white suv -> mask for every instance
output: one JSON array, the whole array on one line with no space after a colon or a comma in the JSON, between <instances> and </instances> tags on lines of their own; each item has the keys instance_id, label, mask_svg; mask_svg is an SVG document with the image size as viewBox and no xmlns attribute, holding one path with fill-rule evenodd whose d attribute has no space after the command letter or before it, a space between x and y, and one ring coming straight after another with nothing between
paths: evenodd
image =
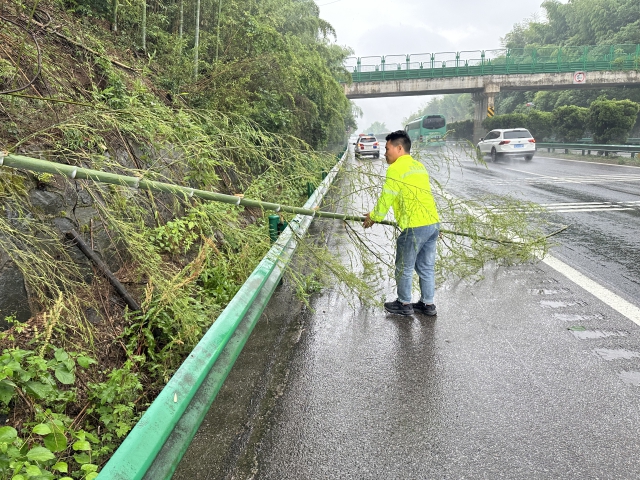
<instances>
[{"instance_id":1,"label":"white suv","mask_svg":"<svg viewBox=\"0 0 640 480\"><path fill-rule=\"evenodd\" d=\"M498 129L490 131L477 145L477 149L481 155L490 155L493 162L495 162L502 157L524 157L526 162L532 160L536 150L535 140L529 131L523 128L515 129Z\"/></svg>"},{"instance_id":2,"label":"white suv","mask_svg":"<svg viewBox=\"0 0 640 480\"><path fill-rule=\"evenodd\" d=\"M357 141L352 145L355 145L354 152L356 158L365 155L371 155L375 158L380 158L380 146L376 136L360 135Z\"/></svg>"}]
</instances>

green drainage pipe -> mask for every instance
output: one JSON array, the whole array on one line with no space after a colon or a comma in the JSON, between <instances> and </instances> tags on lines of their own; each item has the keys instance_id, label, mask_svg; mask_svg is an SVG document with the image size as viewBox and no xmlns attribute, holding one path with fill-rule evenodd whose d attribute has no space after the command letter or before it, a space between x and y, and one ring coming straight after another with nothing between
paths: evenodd
<instances>
[{"instance_id":1,"label":"green drainage pipe","mask_svg":"<svg viewBox=\"0 0 640 480\"><path fill-rule=\"evenodd\" d=\"M0 166L26 169L31 171L61 175L73 179L85 179L103 183L113 184L154 191L183 195L187 197L193 197L235 205L240 205L248 207L256 207L271 211L299 214L325 218L362 222L365 217L316 210L316 208L296 207L244 198L240 196L229 195L195 189L167 183L149 180L143 178L110 173L21 156L12 154L4 155L0 151ZM396 222L382 221L377 223L396 226Z\"/></svg>"}]
</instances>

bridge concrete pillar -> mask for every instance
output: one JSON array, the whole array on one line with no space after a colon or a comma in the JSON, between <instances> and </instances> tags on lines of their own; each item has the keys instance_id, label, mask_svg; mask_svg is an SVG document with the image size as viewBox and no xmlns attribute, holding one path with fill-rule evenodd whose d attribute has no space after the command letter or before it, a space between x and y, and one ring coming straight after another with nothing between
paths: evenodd
<instances>
[{"instance_id":1,"label":"bridge concrete pillar","mask_svg":"<svg viewBox=\"0 0 640 480\"><path fill-rule=\"evenodd\" d=\"M484 91L472 93L472 97L474 102L474 118L473 139L474 143L479 141L480 138L484 136L486 132L482 124L483 120L487 117L487 111L489 107L495 108L495 95L500 92L500 85L494 84L489 84L484 86Z\"/></svg>"}]
</instances>

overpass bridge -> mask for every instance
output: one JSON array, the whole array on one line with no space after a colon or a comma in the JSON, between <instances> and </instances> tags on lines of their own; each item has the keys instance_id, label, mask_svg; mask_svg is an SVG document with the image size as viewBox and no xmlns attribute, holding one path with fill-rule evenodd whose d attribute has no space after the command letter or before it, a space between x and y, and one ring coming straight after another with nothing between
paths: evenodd
<instances>
[{"instance_id":1,"label":"overpass bridge","mask_svg":"<svg viewBox=\"0 0 640 480\"><path fill-rule=\"evenodd\" d=\"M596 46L527 48L448 52L372 57L349 57L345 65L350 72L352 83L344 85L346 97L352 99L460 93L471 93L474 101L474 140L484 135L482 124L489 107L494 108L495 95L501 91L534 90L558 90L575 88L640 87L640 45L600 45Z\"/></svg>"}]
</instances>

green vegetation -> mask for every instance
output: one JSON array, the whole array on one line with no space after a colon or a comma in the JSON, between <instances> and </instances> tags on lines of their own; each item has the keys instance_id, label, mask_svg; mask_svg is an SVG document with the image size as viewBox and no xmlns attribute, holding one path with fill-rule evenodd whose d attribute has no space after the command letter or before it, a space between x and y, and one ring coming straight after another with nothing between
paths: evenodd
<instances>
[{"instance_id":1,"label":"green vegetation","mask_svg":"<svg viewBox=\"0 0 640 480\"><path fill-rule=\"evenodd\" d=\"M589 112L587 119L587 124L593 135L594 143L625 143L631 130L636 122L637 115L640 110L640 105L629 100L622 100L618 101L599 98L590 105Z\"/></svg>"},{"instance_id":2,"label":"green vegetation","mask_svg":"<svg viewBox=\"0 0 640 480\"><path fill-rule=\"evenodd\" d=\"M584 137L585 129L589 112L589 108L580 107L573 105L568 105L555 108L553 112L553 124L558 140L566 142L575 142L579 139Z\"/></svg>"},{"instance_id":3,"label":"green vegetation","mask_svg":"<svg viewBox=\"0 0 640 480\"><path fill-rule=\"evenodd\" d=\"M384 122L375 121L372 125L371 125L363 130L364 133L370 133L377 134L387 132L389 131L389 129Z\"/></svg>"},{"instance_id":4,"label":"green vegetation","mask_svg":"<svg viewBox=\"0 0 640 480\"><path fill-rule=\"evenodd\" d=\"M413 113L403 120L403 126L409 122L425 115L436 114L443 114L448 122L464 121L473 117L473 106L471 94L450 94L452 95L437 96L432 98L422 107L418 111Z\"/></svg>"},{"instance_id":5,"label":"green vegetation","mask_svg":"<svg viewBox=\"0 0 640 480\"><path fill-rule=\"evenodd\" d=\"M14 322L0 338L0 407L9 420L0 431L0 478L93 478L142 413L210 326L269 248L264 212L172 196L2 168L0 172L0 250L23 274L33 316L25 324ZM42 54L41 73L31 88L0 97L0 149L64 163L300 206L305 199L306 185L335 164L335 152L344 146L347 129L355 127L351 106L339 84L345 50L329 42L331 28L318 17L314 2L225 2L220 18L207 18L217 4L202 2L198 68L194 76L195 30L192 16L176 29L180 14L173 2L148 7L143 43L141 3L79 1L38 3L36 32ZM1 33L0 91L20 89L38 68L36 46L22 28L11 24ZM113 295L110 285L94 272L60 233L74 227L98 252L141 305L141 311L129 311ZM18 2L9 7L26 27L31 10ZM41 191L53 204L33 203L33 191ZM60 27L56 33L44 26L48 12ZM180 2L185 11L193 11L196 2ZM103 28L108 20L117 36ZM18 62L25 75L16 75Z\"/></svg>"},{"instance_id":6,"label":"green vegetation","mask_svg":"<svg viewBox=\"0 0 640 480\"><path fill-rule=\"evenodd\" d=\"M539 140L548 139L552 137L556 140L572 142L584 137L587 130L591 131L595 143L625 143L631 131L635 124L640 105L629 100L615 101L602 97L592 103L588 109L576 106L565 106L556 108L553 112L546 112L533 109L528 110L526 114L516 113L499 115L483 120L483 126L489 130L499 128L527 128Z\"/></svg>"},{"instance_id":7,"label":"green vegetation","mask_svg":"<svg viewBox=\"0 0 640 480\"><path fill-rule=\"evenodd\" d=\"M467 140L471 142L473 141L473 120L463 120L465 121L453 122L447 124L447 139L462 140Z\"/></svg>"},{"instance_id":8,"label":"green vegetation","mask_svg":"<svg viewBox=\"0 0 640 480\"><path fill-rule=\"evenodd\" d=\"M623 45L640 44L640 6L636 0L574 0L565 4L555 0L548 0L542 3L545 13L546 21L533 18L516 25L502 38L505 48L525 48L551 46L599 45L619 45L619 50L623 51ZM610 99L627 99L640 104L640 89L614 88L605 90L591 89L586 90L576 89L560 91L520 92L505 92L498 95L496 105L496 111L501 114L514 113L523 113L528 102L533 102L539 110L551 112L558 107L571 105L586 107L603 95Z\"/></svg>"}]
</instances>

